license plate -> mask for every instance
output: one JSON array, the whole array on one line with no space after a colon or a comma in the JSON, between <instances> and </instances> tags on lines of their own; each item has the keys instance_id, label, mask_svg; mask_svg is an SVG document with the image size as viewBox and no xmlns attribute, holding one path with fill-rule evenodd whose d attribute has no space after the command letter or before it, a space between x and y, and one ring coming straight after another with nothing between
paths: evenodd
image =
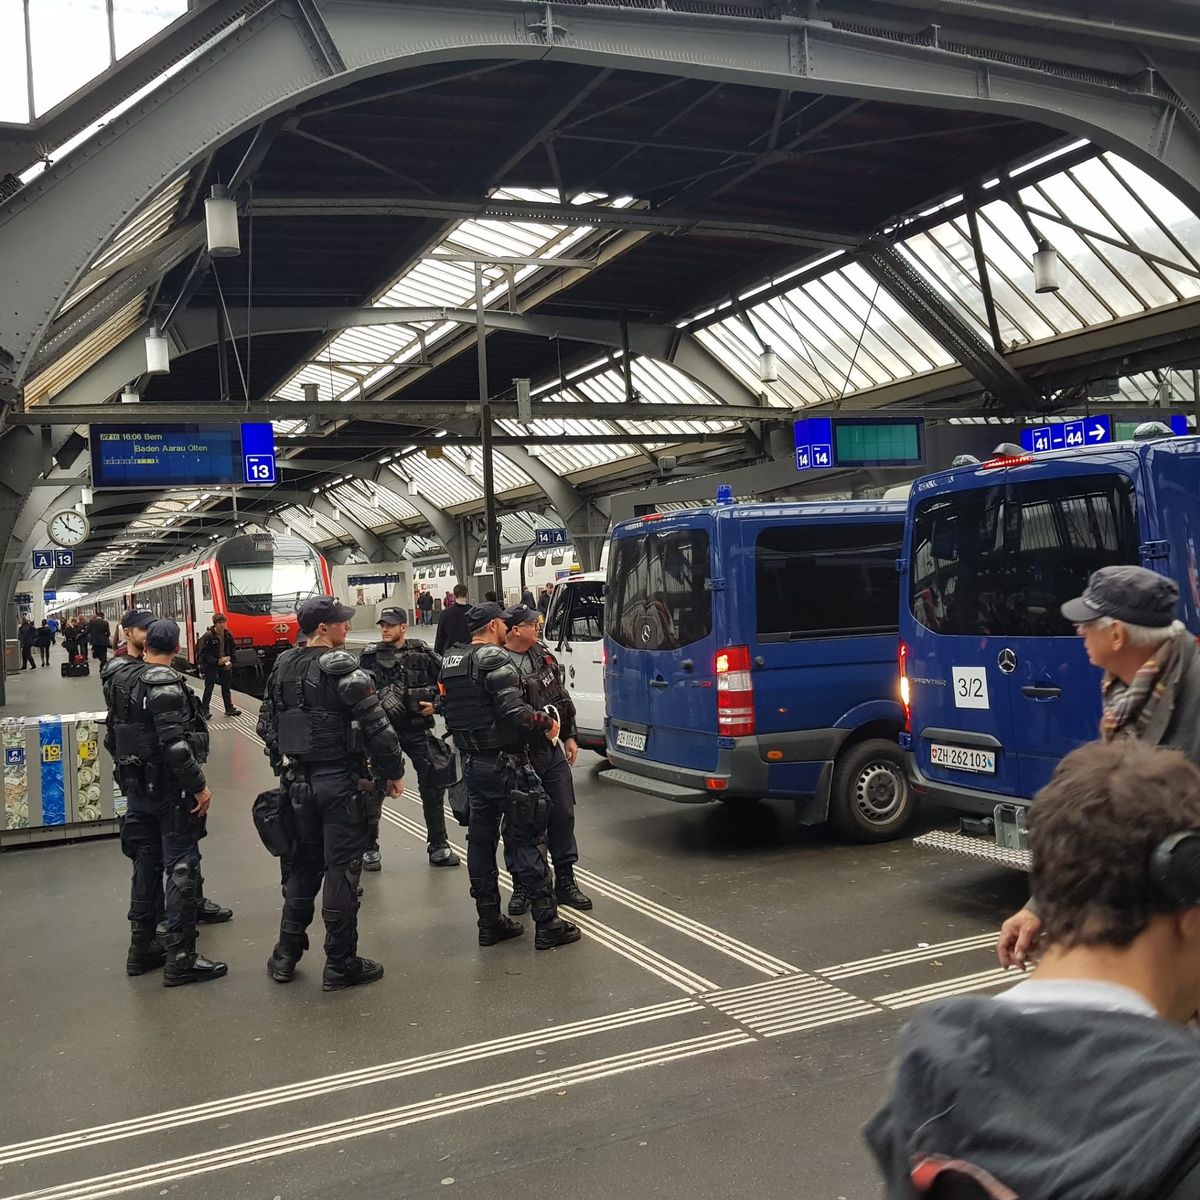
<instances>
[{"instance_id":1,"label":"license plate","mask_svg":"<svg viewBox=\"0 0 1200 1200\"><path fill-rule=\"evenodd\" d=\"M617 729L616 744L617 748L626 749L644 753L646 745L646 734L624 729Z\"/></svg>"},{"instance_id":2,"label":"license plate","mask_svg":"<svg viewBox=\"0 0 1200 1200\"><path fill-rule=\"evenodd\" d=\"M995 752L990 750L982 750L932 743L930 747L930 765L977 773L994 774L996 769L995 760Z\"/></svg>"}]
</instances>

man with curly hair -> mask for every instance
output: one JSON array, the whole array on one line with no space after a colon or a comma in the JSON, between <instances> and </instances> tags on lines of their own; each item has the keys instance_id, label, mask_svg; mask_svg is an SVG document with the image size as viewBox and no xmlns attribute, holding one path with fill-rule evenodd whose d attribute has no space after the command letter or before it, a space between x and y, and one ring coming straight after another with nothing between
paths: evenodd
<instances>
[{"instance_id":1,"label":"man with curly hair","mask_svg":"<svg viewBox=\"0 0 1200 1200\"><path fill-rule=\"evenodd\" d=\"M1067 755L1030 810L1030 851L1046 946L1034 976L996 998L959 998L931 1005L901 1032L893 1093L865 1134L884 1174L888 1200L925 1194L1067 1200L1127 1197L1182 1200L1200 1196L1200 1039L1184 1028L1200 1011L1200 771L1182 753L1130 740L1088 744Z\"/></svg>"}]
</instances>

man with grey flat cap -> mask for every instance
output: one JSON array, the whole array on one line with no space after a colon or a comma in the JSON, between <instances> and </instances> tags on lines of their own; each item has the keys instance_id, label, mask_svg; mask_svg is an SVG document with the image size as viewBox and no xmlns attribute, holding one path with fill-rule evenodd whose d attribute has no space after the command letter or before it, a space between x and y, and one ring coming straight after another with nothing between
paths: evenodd
<instances>
[{"instance_id":1,"label":"man with grey flat cap","mask_svg":"<svg viewBox=\"0 0 1200 1200\"><path fill-rule=\"evenodd\" d=\"M1076 626L1091 664L1104 672L1100 684L1103 709L1098 736L1103 741L1135 740L1151 746L1178 749L1200 767L1200 659L1195 638L1176 617L1180 594L1173 579L1137 565L1107 566L1093 573L1082 595L1060 606L1063 617ZM1024 966L1042 925L1033 899L1003 924L997 953L1002 966Z\"/></svg>"},{"instance_id":2,"label":"man with grey flat cap","mask_svg":"<svg viewBox=\"0 0 1200 1200\"><path fill-rule=\"evenodd\" d=\"M575 835L575 797L571 772L577 758L575 706L565 685L563 667L539 637L539 614L534 607L520 604L504 614L508 630L504 647L518 672L525 697L532 708L558 715L561 725L560 736L552 741L539 731L526 736L529 758L549 797L546 839L553 863L555 897L559 904L587 911L593 907L593 901L579 889L573 872L579 856ZM505 863L513 878L514 889L507 907L508 915L519 916L527 910L530 901L516 871L512 851L505 845Z\"/></svg>"},{"instance_id":3,"label":"man with grey flat cap","mask_svg":"<svg viewBox=\"0 0 1200 1200\"><path fill-rule=\"evenodd\" d=\"M451 867L459 865L460 860L448 843L444 809L445 789L434 782L428 747L429 731L434 725L434 704L440 700L437 683L443 660L422 641L407 639L408 615L402 607L386 607L377 622L382 641L363 650L359 665L374 681L380 700L403 749L416 770L427 834L427 853L432 867ZM371 820L371 843L363 858L364 871L380 871L381 855L378 838L380 815L377 807Z\"/></svg>"},{"instance_id":4,"label":"man with grey flat cap","mask_svg":"<svg viewBox=\"0 0 1200 1200\"><path fill-rule=\"evenodd\" d=\"M308 944L307 929L314 918L316 894L321 890L326 959L321 988L329 992L371 983L383 977L383 965L357 954L357 923L363 855L368 846L371 773L386 780L386 793L395 799L403 793L401 748L369 675L359 668L358 659L344 648L354 610L328 595L306 599L298 611L298 624L307 637L306 645L280 653L266 686L257 728L273 767L289 792L294 831L293 851L288 855L279 939L266 966L275 982L289 983Z\"/></svg>"},{"instance_id":5,"label":"man with grey flat cap","mask_svg":"<svg viewBox=\"0 0 1200 1200\"><path fill-rule=\"evenodd\" d=\"M525 889L536 925L535 949L549 949L579 941L579 928L559 917L545 858L539 845L539 835L545 824L546 793L530 762L525 740L539 733L555 740L561 731L559 720L530 706L522 690L520 677L503 645L508 632L504 610L496 601L470 607L464 614L472 642L452 646L445 652L440 681L445 721L463 757L463 775L469 799L468 866L471 894L476 903L479 945L488 947L523 933L523 926L501 913L496 854L502 823L505 848L512 851L514 873Z\"/></svg>"}]
</instances>

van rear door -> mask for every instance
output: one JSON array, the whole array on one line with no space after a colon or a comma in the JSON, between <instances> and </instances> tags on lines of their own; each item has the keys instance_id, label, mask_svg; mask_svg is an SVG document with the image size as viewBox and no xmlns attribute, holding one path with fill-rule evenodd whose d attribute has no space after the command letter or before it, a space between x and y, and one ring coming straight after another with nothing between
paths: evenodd
<instances>
[{"instance_id":1,"label":"van rear door","mask_svg":"<svg viewBox=\"0 0 1200 1200\"><path fill-rule=\"evenodd\" d=\"M605 678L609 743L612 747L657 762L709 771L717 765L717 703L715 681L716 636L710 563L716 527L710 513L687 514L614 530L609 562L605 630L608 659Z\"/></svg>"},{"instance_id":2,"label":"van rear door","mask_svg":"<svg viewBox=\"0 0 1200 1200\"><path fill-rule=\"evenodd\" d=\"M1006 555L1015 585L1011 590L1003 639L1016 664L1009 676L1022 794L1030 798L1047 783L1064 753L1098 736L1101 672L1088 662L1082 639L1060 613L1061 604L1081 594L1092 572L1106 565L1140 564L1141 534L1134 487L1140 464L1138 454L1105 452L1102 459L1038 461L1010 468L1006 474Z\"/></svg>"},{"instance_id":3,"label":"van rear door","mask_svg":"<svg viewBox=\"0 0 1200 1200\"><path fill-rule=\"evenodd\" d=\"M945 491L914 501L901 595L914 619L905 621L908 635L902 644L911 694L913 752L920 770L930 781L997 794L997 800L1021 794L1010 688L1000 654L1003 647L991 634L990 588L985 601L978 595L981 559L986 563L994 545L1002 540L1003 500L1002 472L995 472L975 486Z\"/></svg>"},{"instance_id":4,"label":"van rear door","mask_svg":"<svg viewBox=\"0 0 1200 1200\"><path fill-rule=\"evenodd\" d=\"M566 669L566 682L576 708L576 721L581 738L594 745L596 740L603 737L604 707L602 653L604 582L599 579L568 579L556 587L548 609L544 639Z\"/></svg>"},{"instance_id":5,"label":"van rear door","mask_svg":"<svg viewBox=\"0 0 1200 1200\"><path fill-rule=\"evenodd\" d=\"M1087 660L1080 637L1060 615L1060 604L1081 594L1091 573L1104 565L1139 562L1139 531L1135 501L1136 455L1106 453L1102 458L1048 459L958 478L955 485L914 503L907 563L907 601L913 621L906 621L909 683L912 691L914 749L920 769L929 779L1005 796L1029 797L1047 782L1057 762L1072 748L1097 736L1100 674Z\"/></svg>"}]
</instances>

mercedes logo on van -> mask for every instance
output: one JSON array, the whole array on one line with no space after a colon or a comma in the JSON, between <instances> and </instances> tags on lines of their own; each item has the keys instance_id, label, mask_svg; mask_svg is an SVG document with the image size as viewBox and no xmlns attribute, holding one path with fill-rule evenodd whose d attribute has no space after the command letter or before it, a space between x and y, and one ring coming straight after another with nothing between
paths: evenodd
<instances>
[{"instance_id":1,"label":"mercedes logo on van","mask_svg":"<svg viewBox=\"0 0 1200 1200\"><path fill-rule=\"evenodd\" d=\"M998 656L998 666L1000 671L1007 675L1013 673L1017 666L1017 658L1014 651L1009 648L1004 648Z\"/></svg>"},{"instance_id":2,"label":"mercedes logo on van","mask_svg":"<svg viewBox=\"0 0 1200 1200\"><path fill-rule=\"evenodd\" d=\"M641 626L640 634L642 642L647 645L650 643L652 636L652 630L651 625L647 622Z\"/></svg>"}]
</instances>

